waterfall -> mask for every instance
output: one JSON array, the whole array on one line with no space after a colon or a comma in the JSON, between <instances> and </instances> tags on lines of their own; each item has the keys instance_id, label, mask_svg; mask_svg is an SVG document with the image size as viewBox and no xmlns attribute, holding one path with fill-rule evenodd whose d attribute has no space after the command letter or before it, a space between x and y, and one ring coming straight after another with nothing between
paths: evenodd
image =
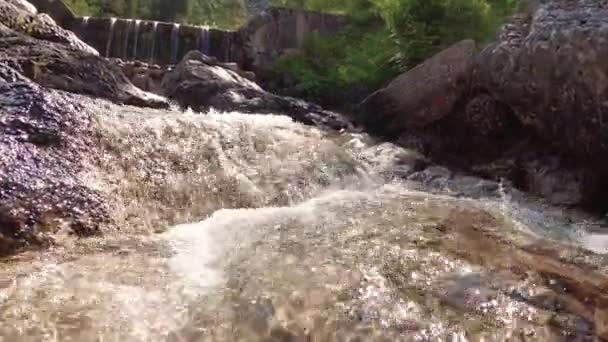
<instances>
[{"instance_id":1,"label":"waterfall","mask_svg":"<svg viewBox=\"0 0 608 342\"><path fill-rule=\"evenodd\" d=\"M112 39L113 37L115 24L117 19L113 17L110 20L110 24L108 38L106 46L106 51L105 55L106 57L110 57L111 48L112 44Z\"/></svg>"},{"instance_id":2,"label":"waterfall","mask_svg":"<svg viewBox=\"0 0 608 342\"><path fill-rule=\"evenodd\" d=\"M209 32L209 30L207 26L205 26L200 28L199 40L199 44L198 44L200 52L206 55L209 55L210 51Z\"/></svg>"},{"instance_id":3,"label":"waterfall","mask_svg":"<svg viewBox=\"0 0 608 342\"><path fill-rule=\"evenodd\" d=\"M134 40L133 49L133 55L132 55L134 60L137 59L137 50L138 38L140 30L140 26L141 20L135 20Z\"/></svg>"},{"instance_id":4,"label":"waterfall","mask_svg":"<svg viewBox=\"0 0 608 342\"><path fill-rule=\"evenodd\" d=\"M89 16L86 16L82 17L82 20L79 31L80 35L80 36L83 40L86 35L86 29L88 25L88 22L90 17Z\"/></svg>"},{"instance_id":5,"label":"waterfall","mask_svg":"<svg viewBox=\"0 0 608 342\"><path fill-rule=\"evenodd\" d=\"M170 61L172 65L173 64L177 63L178 52L179 44L179 32L180 24L175 23L173 26L171 34L171 57Z\"/></svg>"},{"instance_id":6,"label":"waterfall","mask_svg":"<svg viewBox=\"0 0 608 342\"><path fill-rule=\"evenodd\" d=\"M81 31L83 31L87 28L88 24L88 22L90 18L89 16L86 16L82 17L81 27Z\"/></svg>"},{"instance_id":7,"label":"waterfall","mask_svg":"<svg viewBox=\"0 0 608 342\"><path fill-rule=\"evenodd\" d=\"M124 31L123 36L123 44L121 54L121 58L123 59L127 59L128 57L127 50L128 52L128 47L129 37L131 30L131 29L134 24L134 20L132 19L127 19L126 22Z\"/></svg>"},{"instance_id":8,"label":"waterfall","mask_svg":"<svg viewBox=\"0 0 608 342\"><path fill-rule=\"evenodd\" d=\"M231 58L231 53L230 53L232 41L231 36L227 31L223 36L224 62L229 62Z\"/></svg>"},{"instance_id":9,"label":"waterfall","mask_svg":"<svg viewBox=\"0 0 608 342\"><path fill-rule=\"evenodd\" d=\"M156 39L158 22L155 21L153 24L152 37L151 47L149 53L149 63L154 63L155 47L155 43Z\"/></svg>"}]
</instances>

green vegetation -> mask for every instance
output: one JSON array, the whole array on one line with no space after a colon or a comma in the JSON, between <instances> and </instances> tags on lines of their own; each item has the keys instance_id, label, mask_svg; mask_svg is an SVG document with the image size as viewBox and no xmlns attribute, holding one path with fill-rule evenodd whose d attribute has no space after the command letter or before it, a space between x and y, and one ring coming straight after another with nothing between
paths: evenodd
<instances>
[{"instance_id":1,"label":"green vegetation","mask_svg":"<svg viewBox=\"0 0 608 342\"><path fill-rule=\"evenodd\" d=\"M245 0L64 0L77 14L85 16L112 16L145 19L173 22L185 22L193 24L201 24L225 28L234 28L239 26L245 21L246 15Z\"/></svg>"},{"instance_id":2,"label":"green vegetation","mask_svg":"<svg viewBox=\"0 0 608 342\"><path fill-rule=\"evenodd\" d=\"M352 18L350 27L339 36L330 38L310 37L305 46L298 54L284 57L276 64L275 71L288 76L302 94L334 102L344 98L352 99L352 92L358 89L374 90L399 73L417 64L442 49L464 38L474 38L481 46L493 38L501 24L517 8L518 0L275 0L273 4L345 14Z\"/></svg>"}]
</instances>

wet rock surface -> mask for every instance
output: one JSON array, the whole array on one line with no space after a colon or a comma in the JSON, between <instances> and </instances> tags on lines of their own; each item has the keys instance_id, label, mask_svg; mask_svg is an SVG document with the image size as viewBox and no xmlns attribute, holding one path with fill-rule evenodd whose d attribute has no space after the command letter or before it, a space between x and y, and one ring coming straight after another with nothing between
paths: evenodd
<instances>
[{"instance_id":1,"label":"wet rock surface","mask_svg":"<svg viewBox=\"0 0 608 342\"><path fill-rule=\"evenodd\" d=\"M210 108L226 111L239 111L253 113L267 113L287 115L300 122L339 130L350 126L350 122L339 114L324 110L320 107L302 100L274 95L264 90L254 82L234 71L216 64L206 56L197 51L191 51L184 58L171 72L165 74L162 84L164 94L169 98L176 101L185 108L191 108L196 111L204 111Z\"/></svg>"},{"instance_id":2,"label":"wet rock surface","mask_svg":"<svg viewBox=\"0 0 608 342\"><path fill-rule=\"evenodd\" d=\"M109 222L105 199L87 186L79 176L79 160L82 155L90 153L93 142L91 138L91 117L76 99L67 94L43 89L4 64L0 65L0 253L6 253L29 244L48 244L54 233L63 228L77 235L99 234L102 224Z\"/></svg>"}]
</instances>

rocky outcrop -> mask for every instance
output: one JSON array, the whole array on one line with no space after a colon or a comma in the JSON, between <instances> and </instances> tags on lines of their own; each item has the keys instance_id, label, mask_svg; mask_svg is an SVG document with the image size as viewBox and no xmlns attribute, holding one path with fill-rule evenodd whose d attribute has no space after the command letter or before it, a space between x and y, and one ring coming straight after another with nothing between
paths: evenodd
<instances>
[{"instance_id":1,"label":"rocky outcrop","mask_svg":"<svg viewBox=\"0 0 608 342\"><path fill-rule=\"evenodd\" d=\"M324 110L318 106L296 99L278 96L267 92L254 82L235 71L222 66L210 58L197 51L191 51L184 58L173 70L165 75L162 84L162 89L167 97L179 103L183 108L190 108L196 111L205 111L211 108L223 111L234 111L277 114L285 114L300 122L336 129L346 128L350 125L348 121L338 114Z\"/></svg>"},{"instance_id":2,"label":"rocky outcrop","mask_svg":"<svg viewBox=\"0 0 608 342\"><path fill-rule=\"evenodd\" d=\"M503 31L497 42L485 49L478 58L478 65L475 75L475 86L486 91L499 101L508 105L523 125L556 149L576 159L582 159L608 167L604 157L608 150L608 46L606 30L608 26L608 5L605 1L584 0L580 1L551 1L515 18Z\"/></svg>"},{"instance_id":3,"label":"rocky outcrop","mask_svg":"<svg viewBox=\"0 0 608 342\"><path fill-rule=\"evenodd\" d=\"M108 223L108 213L106 205L100 195L90 188L78 177L80 156L90 153L92 146L91 118L77 100L67 94L43 89L5 64L0 63L0 156L0 244L0 254L27 245L47 243L60 228L79 235L89 235L99 233L103 224Z\"/></svg>"},{"instance_id":4,"label":"rocky outcrop","mask_svg":"<svg viewBox=\"0 0 608 342\"><path fill-rule=\"evenodd\" d=\"M0 23L17 32L38 39L64 44L72 48L94 55L98 55L97 51L79 39L75 34L60 27L49 15L42 13L37 13L36 9L32 5L25 1L19 0L11 0L9 1L4 1L0 3Z\"/></svg>"},{"instance_id":5,"label":"rocky outcrop","mask_svg":"<svg viewBox=\"0 0 608 342\"><path fill-rule=\"evenodd\" d=\"M593 0L565 1L532 2L523 14L514 17L505 27L495 42L474 57L472 45L460 43L440 53L399 77L385 88L371 95L361 106L363 125L377 133L398 140L402 145L419 150L438 162L493 178L507 178L520 187L547 198L552 203L563 205L590 205L602 202L602 194L607 187L608 164L603 157L608 151L608 129L605 118L608 114L608 44L605 36L608 25L608 3ZM442 78L442 69L449 70Z\"/></svg>"},{"instance_id":6,"label":"rocky outcrop","mask_svg":"<svg viewBox=\"0 0 608 342\"><path fill-rule=\"evenodd\" d=\"M135 87L116 65L98 56L95 50L80 41L73 33L63 30L58 26L47 16L43 14L34 15L21 7L15 6L10 2L2 2L0 6L0 61L9 65L25 76L43 86L72 92L110 99L115 102L142 106L159 107L168 107L167 102L160 97L143 91Z\"/></svg>"},{"instance_id":7,"label":"rocky outcrop","mask_svg":"<svg viewBox=\"0 0 608 342\"><path fill-rule=\"evenodd\" d=\"M455 104L465 93L468 89L470 76L474 62L475 44L473 40L464 40L444 50L421 64L401 75L384 88L377 91L364 100L360 107L363 114L360 118L363 125L383 135L392 136L397 135L405 129L423 127L442 118L453 111Z\"/></svg>"}]
</instances>

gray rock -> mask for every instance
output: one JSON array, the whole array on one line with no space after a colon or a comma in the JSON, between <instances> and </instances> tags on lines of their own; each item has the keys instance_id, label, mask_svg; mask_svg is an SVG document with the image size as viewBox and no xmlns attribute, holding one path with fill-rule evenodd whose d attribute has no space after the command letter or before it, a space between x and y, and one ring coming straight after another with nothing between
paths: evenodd
<instances>
[{"instance_id":1,"label":"gray rock","mask_svg":"<svg viewBox=\"0 0 608 342\"><path fill-rule=\"evenodd\" d=\"M468 89L470 77L474 60L475 44L473 40L464 40L444 50L412 69L399 76L384 88L377 91L364 100L360 106L360 120L363 125L381 134L392 136L397 135L407 129L425 126L438 120L452 112L456 103Z\"/></svg>"},{"instance_id":2,"label":"gray rock","mask_svg":"<svg viewBox=\"0 0 608 342\"><path fill-rule=\"evenodd\" d=\"M168 107L166 100L159 96L145 92L134 86L116 65L96 55L66 44L32 38L0 24L0 62L6 63L28 78L43 86L82 94L105 98L115 102L140 106L155 107Z\"/></svg>"},{"instance_id":3,"label":"gray rock","mask_svg":"<svg viewBox=\"0 0 608 342\"><path fill-rule=\"evenodd\" d=\"M165 74L161 86L165 96L176 101L184 107L203 112L211 108L223 111L237 111L253 113L285 114L300 122L321 126L333 129L341 129L350 127L350 122L335 112L326 111L315 105L304 101L286 97L277 96L266 91L253 81L242 76L237 72L215 63L198 51L190 51L178 65L171 71Z\"/></svg>"},{"instance_id":4,"label":"gray rock","mask_svg":"<svg viewBox=\"0 0 608 342\"><path fill-rule=\"evenodd\" d=\"M546 142L560 151L581 159L585 159L599 166L608 167L604 157L608 150L608 45L608 2L593 0L575 1L548 1L515 18L502 32L497 42L482 51L477 61L474 80L475 87L482 88L491 93L493 97L508 105L523 124Z\"/></svg>"}]
</instances>

